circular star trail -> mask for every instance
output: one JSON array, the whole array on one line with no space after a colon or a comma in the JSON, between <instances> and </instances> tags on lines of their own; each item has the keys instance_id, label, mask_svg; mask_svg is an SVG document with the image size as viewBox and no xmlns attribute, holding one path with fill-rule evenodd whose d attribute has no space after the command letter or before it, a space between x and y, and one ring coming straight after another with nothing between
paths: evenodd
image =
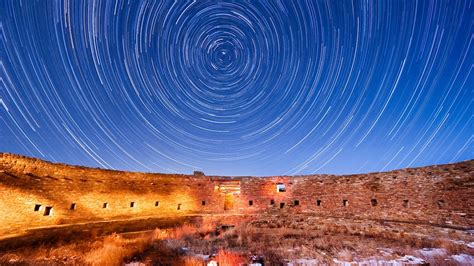
<instances>
[{"instance_id":1,"label":"circular star trail","mask_svg":"<svg viewBox=\"0 0 474 266\"><path fill-rule=\"evenodd\" d=\"M0 151L18 153L66 163L139 171L188 173L196 169L209 174L236 175L256 175L365 172L459 161L473 158L473 39L474 1L248 1L7 1L0 1Z\"/></svg>"}]
</instances>

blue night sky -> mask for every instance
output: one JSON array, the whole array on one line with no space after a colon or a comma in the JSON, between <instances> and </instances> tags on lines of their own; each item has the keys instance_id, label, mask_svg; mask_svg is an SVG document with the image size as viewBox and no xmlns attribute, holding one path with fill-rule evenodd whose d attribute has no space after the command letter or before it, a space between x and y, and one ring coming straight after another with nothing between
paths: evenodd
<instances>
[{"instance_id":1,"label":"blue night sky","mask_svg":"<svg viewBox=\"0 0 474 266\"><path fill-rule=\"evenodd\" d=\"M0 0L0 151L23 154L57 162L136 171L189 173L195 170L222 175L256 175L370 172L461 161L473 158L473 123L474 1L302 1L166 1L41 1Z\"/></svg>"}]
</instances>

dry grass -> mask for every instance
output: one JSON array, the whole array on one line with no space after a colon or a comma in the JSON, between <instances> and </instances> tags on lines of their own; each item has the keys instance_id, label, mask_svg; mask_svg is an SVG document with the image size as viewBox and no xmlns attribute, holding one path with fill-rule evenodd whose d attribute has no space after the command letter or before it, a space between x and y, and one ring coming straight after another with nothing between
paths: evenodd
<instances>
[{"instance_id":1,"label":"dry grass","mask_svg":"<svg viewBox=\"0 0 474 266\"><path fill-rule=\"evenodd\" d=\"M143 252L145 248L152 239L152 238L143 236L132 239L125 239L117 234L113 234L113 235L105 237L102 242L100 247L92 250L84 255L84 259L88 264L93 265L121 265L124 259L138 252Z\"/></svg>"},{"instance_id":2,"label":"dry grass","mask_svg":"<svg viewBox=\"0 0 474 266\"><path fill-rule=\"evenodd\" d=\"M345 248L339 251L338 250L336 257L341 260L350 262L353 261L353 255L351 251Z\"/></svg>"},{"instance_id":3,"label":"dry grass","mask_svg":"<svg viewBox=\"0 0 474 266\"><path fill-rule=\"evenodd\" d=\"M215 259L219 264L220 265L238 265L249 262L247 258L241 254L229 251L221 250L217 253L217 255Z\"/></svg>"},{"instance_id":4,"label":"dry grass","mask_svg":"<svg viewBox=\"0 0 474 266\"><path fill-rule=\"evenodd\" d=\"M371 223L366 221L356 222L333 220L301 215L279 216L265 216L261 219L244 222L228 219L224 222L214 219L205 219L198 223L186 223L178 227L166 229L157 229L148 232L131 234L113 234L109 236L63 244L59 243L54 246L39 246L32 251L27 248L0 254L0 265L11 260L28 264L54 264L58 262L71 265L120 265L124 262L140 261L146 264L171 265L205 265L207 261L195 254L209 255L215 254L214 259L221 265L236 265L250 262L249 255L263 256L266 264L279 265L286 261L308 258L315 259L323 264L331 264L334 257L342 261L360 261L366 258L377 258L392 259L407 255L421 256L415 250L426 247L446 248L447 255L463 253L472 254L472 250L453 241L453 237L462 238L455 232L448 232L443 235L443 230L432 232L433 228L416 227L412 228L392 228L390 224ZM432 265L450 265L453 261L447 261L446 256L422 257ZM216 230L222 224L226 224L230 222L238 226L224 230ZM381 247L391 251L385 255L379 251Z\"/></svg>"},{"instance_id":5,"label":"dry grass","mask_svg":"<svg viewBox=\"0 0 474 266\"><path fill-rule=\"evenodd\" d=\"M195 257L190 256L186 256L186 257L181 258L179 262L179 265L188 266L201 266L206 265L205 261L202 259Z\"/></svg>"}]
</instances>

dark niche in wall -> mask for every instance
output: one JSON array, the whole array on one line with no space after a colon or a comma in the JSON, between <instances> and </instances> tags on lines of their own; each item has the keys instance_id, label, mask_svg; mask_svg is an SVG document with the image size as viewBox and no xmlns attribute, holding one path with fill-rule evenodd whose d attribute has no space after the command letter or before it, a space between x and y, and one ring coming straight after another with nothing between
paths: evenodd
<instances>
[{"instance_id":1,"label":"dark niche in wall","mask_svg":"<svg viewBox=\"0 0 474 266\"><path fill-rule=\"evenodd\" d=\"M409 207L409 200L405 199L406 200L403 200L402 206L406 208Z\"/></svg>"},{"instance_id":2,"label":"dark niche in wall","mask_svg":"<svg viewBox=\"0 0 474 266\"><path fill-rule=\"evenodd\" d=\"M373 207L377 206L377 203L378 205L377 199L371 199L371 206Z\"/></svg>"},{"instance_id":3,"label":"dark niche in wall","mask_svg":"<svg viewBox=\"0 0 474 266\"><path fill-rule=\"evenodd\" d=\"M347 199L344 199L343 202L343 206L346 207L350 204L349 203Z\"/></svg>"},{"instance_id":4,"label":"dark niche in wall","mask_svg":"<svg viewBox=\"0 0 474 266\"><path fill-rule=\"evenodd\" d=\"M444 208L445 204L445 201L441 199L437 201L437 205L439 209L440 209Z\"/></svg>"},{"instance_id":5,"label":"dark niche in wall","mask_svg":"<svg viewBox=\"0 0 474 266\"><path fill-rule=\"evenodd\" d=\"M51 206L47 206L46 208L45 206L44 216L50 216L52 213L52 208Z\"/></svg>"},{"instance_id":6,"label":"dark niche in wall","mask_svg":"<svg viewBox=\"0 0 474 266\"><path fill-rule=\"evenodd\" d=\"M286 192L286 188L285 184L281 183L277 183L277 192Z\"/></svg>"}]
</instances>

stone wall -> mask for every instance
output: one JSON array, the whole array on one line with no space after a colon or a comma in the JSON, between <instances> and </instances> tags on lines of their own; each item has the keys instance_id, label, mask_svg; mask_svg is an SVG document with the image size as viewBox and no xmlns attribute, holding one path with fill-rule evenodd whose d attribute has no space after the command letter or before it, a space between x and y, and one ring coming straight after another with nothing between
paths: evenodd
<instances>
[{"instance_id":1,"label":"stone wall","mask_svg":"<svg viewBox=\"0 0 474 266\"><path fill-rule=\"evenodd\" d=\"M339 176L327 175L264 177L222 177L206 176L199 173L192 175L154 174L125 172L56 164L17 155L0 153L0 236L38 227L146 217L171 217L184 215L253 213L268 212L309 212L319 216L341 217L359 219L390 220L472 228L474 224L474 161L420 168L398 170L389 172ZM279 193L277 188L279 184L286 190Z\"/></svg>"}]
</instances>

